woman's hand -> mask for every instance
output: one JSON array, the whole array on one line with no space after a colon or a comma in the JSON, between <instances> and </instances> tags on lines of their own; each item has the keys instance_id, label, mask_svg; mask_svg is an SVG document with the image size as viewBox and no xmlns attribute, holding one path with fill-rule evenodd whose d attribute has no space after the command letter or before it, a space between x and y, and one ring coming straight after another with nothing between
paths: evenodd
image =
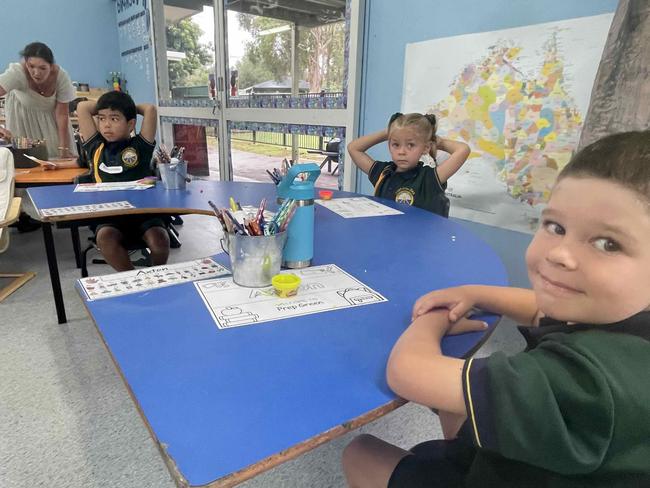
<instances>
[{"instance_id":1,"label":"woman's hand","mask_svg":"<svg viewBox=\"0 0 650 488\"><path fill-rule=\"evenodd\" d=\"M42 165L43 172L44 171L56 170L60 168L59 167L57 163L52 161L47 161L48 164L46 164Z\"/></svg>"},{"instance_id":2,"label":"woman's hand","mask_svg":"<svg viewBox=\"0 0 650 488\"><path fill-rule=\"evenodd\" d=\"M11 141L13 136L11 132L8 129L0 127L0 138L4 139L5 141L9 142Z\"/></svg>"},{"instance_id":3,"label":"woman's hand","mask_svg":"<svg viewBox=\"0 0 650 488\"><path fill-rule=\"evenodd\" d=\"M471 292L469 287L464 286L456 287L433 291L421 297L415 302L412 313L412 321L420 316L436 308L444 308L449 310L448 317L450 322L454 323L465 317L476 303L476 301Z\"/></svg>"}]
</instances>

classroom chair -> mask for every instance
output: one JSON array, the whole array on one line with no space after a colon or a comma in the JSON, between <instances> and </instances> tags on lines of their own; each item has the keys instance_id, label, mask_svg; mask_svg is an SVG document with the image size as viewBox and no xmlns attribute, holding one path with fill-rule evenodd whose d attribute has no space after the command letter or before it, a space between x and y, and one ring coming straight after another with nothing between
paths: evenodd
<instances>
[{"instance_id":1,"label":"classroom chair","mask_svg":"<svg viewBox=\"0 0 650 488\"><path fill-rule=\"evenodd\" d=\"M307 150L308 153L316 154L320 154L326 156L320 165L321 170L327 163L327 171L333 175L337 173L338 169L339 161L339 148L341 140L337 138L332 138L326 145L326 150ZM337 164L332 172L332 163Z\"/></svg>"},{"instance_id":2,"label":"classroom chair","mask_svg":"<svg viewBox=\"0 0 650 488\"><path fill-rule=\"evenodd\" d=\"M15 173L13 157L12 153L6 148L0 148L0 253L5 252L9 246L9 239L10 233L7 227L18 220L20 214L21 198L14 196L14 181ZM11 279L10 283L0 290L0 302L1 302L30 280L35 277L35 272L26 272L24 273L0 273L0 279Z\"/></svg>"}]
</instances>

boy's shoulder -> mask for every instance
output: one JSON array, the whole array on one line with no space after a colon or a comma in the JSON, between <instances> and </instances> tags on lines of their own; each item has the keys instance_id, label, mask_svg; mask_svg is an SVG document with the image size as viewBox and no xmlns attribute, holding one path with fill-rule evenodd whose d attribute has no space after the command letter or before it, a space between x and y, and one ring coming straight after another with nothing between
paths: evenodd
<instances>
[{"instance_id":1,"label":"boy's shoulder","mask_svg":"<svg viewBox=\"0 0 650 488\"><path fill-rule=\"evenodd\" d=\"M615 472L618 466L626 463L641 471L649 467L636 459L629 459L630 447L639 443L635 440L650 437L650 423L638 419L650 417L650 378L647 374L650 364L650 312L642 312L618 323L604 325L570 324L549 320L542 323L538 335L526 351L508 357L499 351L488 357L467 361L463 373L463 385L472 434L476 445L494 451L507 458L557 473ZM575 445L590 446L586 451L576 451ZM644 453L650 456L650 446L645 442Z\"/></svg>"}]
</instances>

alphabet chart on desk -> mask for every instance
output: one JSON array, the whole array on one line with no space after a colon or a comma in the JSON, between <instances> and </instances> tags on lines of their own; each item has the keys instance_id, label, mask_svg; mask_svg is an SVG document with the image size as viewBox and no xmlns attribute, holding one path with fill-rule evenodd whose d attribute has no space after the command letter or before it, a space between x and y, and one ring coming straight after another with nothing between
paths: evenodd
<instances>
[{"instance_id":1,"label":"alphabet chart on desk","mask_svg":"<svg viewBox=\"0 0 650 488\"><path fill-rule=\"evenodd\" d=\"M195 286L219 329L224 329L333 310L385 302L387 299L335 265L331 264L290 271L302 279L297 295L289 298L281 298L277 296L273 287L257 288L246 288L235 284L231 278L217 278L194 283Z\"/></svg>"},{"instance_id":2,"label":"alphabet chart on desk","mask_svg":"<svg viewBox=\"0 0 650 488\"><path fill-rule=\"evenodd\" d=\"M353 197L349 198L337 198L330 200L316 200L317 203L345 218L373 217L377 216L398 215L403 214L403 212L384 205L370 199L363 197Z\"/></svg>"},{"instance_id":3,"label":"alphabet chart on desk","mask_svg":"<svg viewBox=\"0 0 650 488\"><path fill-rule=\"evenodd\" d=\"M89 277L78 280L81 287L89 301L140 292L152 289L164 287L186 282L206 279L231 274L228 269L216 262L211 258L207 257L201 259L180 263L157 266L152 267L100 276Z\"/></svg>"},{"instance_id":4,"label":"alphabet chart on desk","mask_svg":"<svg viewBox=\"0 0 650 488\"><path fill-rule=\"evenodd\" d=\"M90 213L98 213L104 211L110 211L135 208L136 207L127 201L118 201L116 202L109 202L98 204L79 205L75 206L50 208L40 209L39 212L42 216L46 217Z\"/></svg>"},{"instance_id":5,"label":"alphabet chart on desk","mask_svg":"<svg viewBox=\"0 0 650 488\"><path fill-rule=\"evenodd\" d=\"M72 192L88 192L111 191L136 190L145 190L155 186L155 182L149 182L133 181L131 182L115 182L93 183L88 183L78 184Z\"/></svg>"}]
</instances>

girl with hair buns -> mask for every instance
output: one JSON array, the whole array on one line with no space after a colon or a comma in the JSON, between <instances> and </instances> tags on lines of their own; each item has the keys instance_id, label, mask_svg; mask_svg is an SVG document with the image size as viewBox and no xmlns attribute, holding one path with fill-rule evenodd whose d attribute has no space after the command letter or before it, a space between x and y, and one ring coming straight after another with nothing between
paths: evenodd
<instances>
[{"instance_id":1,"label":"girl with hair buns","mask_svg":"<svg viewBox=\"0 0 650 488\"><path fill-rule=\"evenodd\" d=\"M350 142L347 147L353 161L368 177L375 190L375 196L418 207L446 217L449 212L449 201L445 195L446 182L463 165L470 153L470 147L466 144L436 136L437 121L435 115L414 113L405 114L397 113L390 117L387 129L368 135L360 137ZM370 148L387 140L392 161L375 161L366 151ZM429 154L435 161L437 149L447 152L450 156L443 164L433 167L425 165L420 159L424 154Z\"/></svg>"}]
</instances>

